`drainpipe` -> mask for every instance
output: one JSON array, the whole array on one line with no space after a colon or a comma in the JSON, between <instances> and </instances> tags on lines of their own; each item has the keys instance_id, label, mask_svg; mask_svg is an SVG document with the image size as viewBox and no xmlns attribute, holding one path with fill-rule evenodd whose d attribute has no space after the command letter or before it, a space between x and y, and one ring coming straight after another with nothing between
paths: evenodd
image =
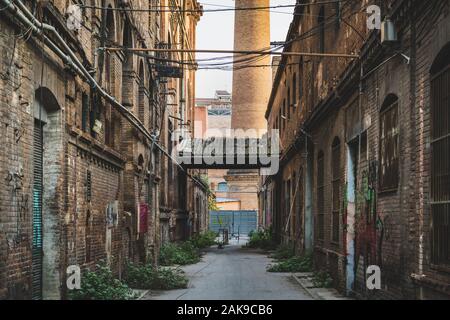
<instances>
[{"instance_id":1,"label":"drainpipe","mask_svg":"<svg viewBox=\"0 0 450 320\"><path fill-rule=\"evenodd\" d=\"M8 9L18 17L20 21L31 28L33 32L41 36L45 44L49 46L51 50L55 52L65 63L69 65L83 78L89 82L94 89L97 89L101 96L108 100L113 105L118 108L124 117L128 120L151 141L155 141L153 137L145 128L140 120L126 108L122 105L113 97L107 93L104 89L100 87L96 81L84 67L77 57L56 30L53 26L39 22L23 3L19 0L15 2L23 12L22 12L15 6L11 0L0 0ZM69 56L64 53L56 44L44 34L44 30L51 32L58 40L64 48L68 52ZM155 143L160 150L164 153L167 154L166 152L159 144Z\"/></svg>"}]
</instances>

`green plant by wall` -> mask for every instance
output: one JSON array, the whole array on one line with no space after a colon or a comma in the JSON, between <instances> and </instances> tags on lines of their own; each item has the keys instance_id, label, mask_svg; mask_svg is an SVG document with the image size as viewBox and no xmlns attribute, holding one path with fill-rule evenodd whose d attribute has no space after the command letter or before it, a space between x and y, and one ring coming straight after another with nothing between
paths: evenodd
<instances>
[{"instance_id":1,"label":"green plant by wall","mask_svg":"<svg viewBox=\"0 0 450 320\"><path fill-rule=\"evenodd\" d=\"M206 232L196 235L190 240L193 246L199 249L204 249L209 247L215 244L216 243L217 233L212 231L206 231Z\"/></svg>"},{"instance_id":2,"label":"green plant by wall","mask_svg":"<svg viewBox=\"0 0 450 320\"><path fill-rule=\"evenodd\" d=\"M208 210L211 211L216 211L220 210L217 204L216 198L213 191L211 190L210 183L209 179L207 175L196 175L196 179L201 182L204 186L206 190L206 192L208 196Z\"/></svg>"},{"instance_id":3,"label":"green plant by wall","mask_svg":"<svg viewBox=\"0 0 450 320\"><path fill-rule=\"evenodd\" d=\"M295 250L293 245L289 244L284 244L277 247L276 251L269 257L275 260L279 260L280 261L289 259L295 256Z\"/></svg>"},{"instance_id":4,"label":"green plant by wall","mask_svg":"<svg viewBox=\"0 0 450 320\"><path fill-rule=\"evenodd\" d=\"M96 265L96 271L87 271L82 274L81 289L79 290L69 291L68 298L72 300L131 300L136 298L131 289L125 284L114 277L110 269L104 265Z\"/></svg>"},{"instance_id":5,"label":"green plant by wall","mask_svg":"<svg viewBox=\"0 0 450 320\"><path fill-rule=\"evenodd\" d=\"M276 246L274 241L272 237L272 233L271 229L264 229L262 230L255 231L249 233L250 239L246 246L249 248L257 248L266 250L270 250L275 249Z\"/></svg>"},{"instance_id":6,"label":"green plant by wall","mask_svg":"<svg viewBox=\"0 0 450 320\"><path fill-rule=\"evenodd\" d=\"M313 285L316 288L331 288L333 285L333 280L330 275L326 272L321 272L323 271L319 272L315 272L312 279Z\"/></svg>"},{"instance_id":7,"label":"green plant by wall","mask_svg":"<svg viewBox=\"0 0 450 320\"><path fill-rule=\"evenodd\" d=\"M294 256L285 260L281 261L278 263L269 266L267 271L275 273L282 273L287 272L285 273L304 272L311 272L313 265L312 260L312 256L308 254L303 256Z\"/></svg>"},{"instance_id":8,"label":"green plant by wall","mask_svg":"<svg viewBox=\"0 0 450 320\"><path fill-rule=\"evenodd\" d=\"M186 265L198 263L200 260L200 254L199 249L194 246L190 241L179 244L169 243L163 245L160 250L160 254L159 259L160 265L164 266L181 265Z\"/></svg>"},{"instance_id":9,"label":"green plant by wall","mask_svg":"<svg viewBox=\"0 0 450 320\"><path fill-rule=\"evenodd\" d=\"M137 289L150 290L148 289L157 290L170 290L187 288L188 280L183 271L179 269L163 268L156 268L151 265L140 265L128 264L126 272L125 281L130 287Z\"/></svg>"}]
</instances>

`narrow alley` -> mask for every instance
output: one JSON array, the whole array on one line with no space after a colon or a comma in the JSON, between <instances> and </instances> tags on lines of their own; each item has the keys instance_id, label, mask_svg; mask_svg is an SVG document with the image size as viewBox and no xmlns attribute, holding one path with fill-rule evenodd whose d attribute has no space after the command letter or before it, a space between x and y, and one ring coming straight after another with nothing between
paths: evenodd
<instances>
[{"instance_id":1,"label":"narrow alley","mask_svg":"<svg viewBox=\"0 0 450 320\"><path fill-rule=\"evenodd\" d=\"M210 248L199 264L182 267L190 281L187 289L160 292L156 291L150 292L144 296L143 300L311 300L312 298L296 283L291 274L279 273L268 273L265 268L271 263L271 259L259 251L243 248L242 243L226 246L223 250L216 247Z\"/></svg>"},{"instance_id":2,"label":"narrow alley","mask_svg":"<svg viewBox=\"0 0 450 320\"><path fill-rule=\"evenodd\" d=\"M225 0L219 1L179 0L0 0L0 257L0 300L145 300L163 306L162 300L207 301L290 300L297 315L300 300L450 300L450 0Z\"/></svg>"}]
</instances>

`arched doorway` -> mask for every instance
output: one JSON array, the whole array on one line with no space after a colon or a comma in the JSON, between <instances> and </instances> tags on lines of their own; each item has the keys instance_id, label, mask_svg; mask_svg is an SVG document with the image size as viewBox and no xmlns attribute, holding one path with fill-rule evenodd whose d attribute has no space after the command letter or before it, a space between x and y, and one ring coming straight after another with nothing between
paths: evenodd
<instances>
[{"instance_id":1,"label":"arched doorway","mask_svg":"<svg viewBox=\"0 0 450 320\"><path fill-rule=\"evenodd\" d=\"M58 224L58 206L56 194L58 177L62 161L57 161L58 155L62 154L62 143L60 126L61 118L60 106L55 97L49 89L42 87L35 91L34 110L33 149L33 198L32 221L32 298L37 300L42 299L60 299L59 253Z\"/></svg>"}]
</instances>

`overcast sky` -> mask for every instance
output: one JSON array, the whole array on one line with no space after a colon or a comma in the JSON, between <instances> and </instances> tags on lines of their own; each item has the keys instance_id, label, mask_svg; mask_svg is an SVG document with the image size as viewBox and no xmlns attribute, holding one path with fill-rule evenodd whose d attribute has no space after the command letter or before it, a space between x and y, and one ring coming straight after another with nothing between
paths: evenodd
<instances>
[{"instance_id":1,"label":"overcast sky","mask_svg":"<svg viewBox=\"0 0 450 320\"><path fill-rule=\"evenodd\" d=\"M229 12L205 12L198 25L197 32L197 49L214 49L233 50L233 45L234 11ZM213 97L216 90L227 90L231 92L232 88L232 71L204 70L197 70L196 95L199 98L206 98ZM293 8L284 8L282 9L273 9L271 15L271 41L284 41L292 18ZM203 5L204 9L218 9L227 6L234 6L234 0L199 0ZM278 5L295 4L297 0L271 0L271 5ZM197 59L205 59L220 56L216 54L198 54Z\"/></svg>"}]
</instances>

